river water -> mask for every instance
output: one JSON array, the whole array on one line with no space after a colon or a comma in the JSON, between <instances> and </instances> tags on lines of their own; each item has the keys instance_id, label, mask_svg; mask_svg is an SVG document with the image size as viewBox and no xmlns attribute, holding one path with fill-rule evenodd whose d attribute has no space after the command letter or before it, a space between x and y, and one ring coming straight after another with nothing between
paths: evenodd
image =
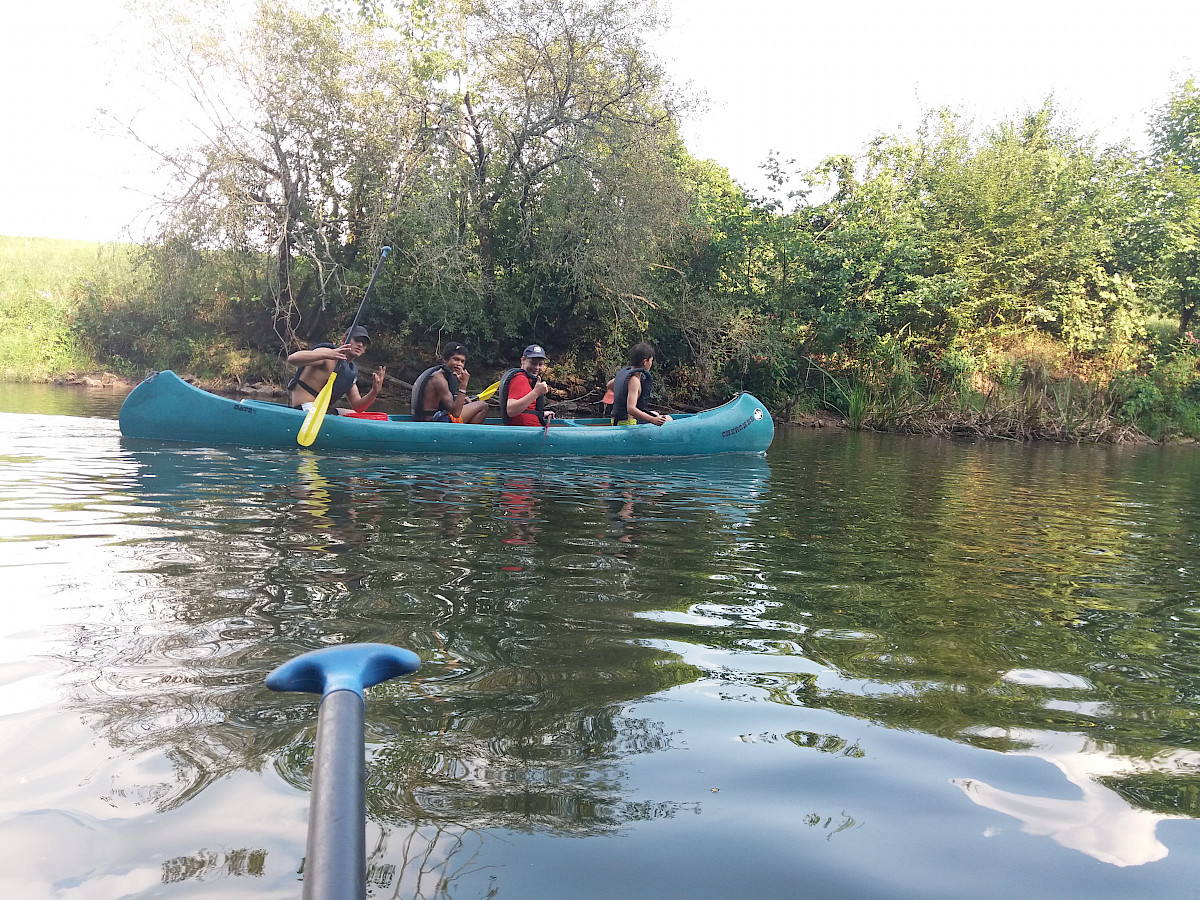
<instances>
[{"instance_id":1,"label":"river water","mask_svg":"<svg viewBox=\"0 0 1200 900\"><path fill-rule=\"evenodd\" d=\"M273 667L305 650L355 641L393 642L421 656L419 672L367 691L369 885L372 898L880 897L1191 897L1200 878L1200 455L1195 448L988 445L782 427L768 457L658 462L435 459L187 447L122 440L115 419L120 395L80 389L0 384L0 576L5 584L0 633L0 886L19 898L299 897L316 715L315 697L268 692L262 680Z\"/></svg>"}]
</instances>

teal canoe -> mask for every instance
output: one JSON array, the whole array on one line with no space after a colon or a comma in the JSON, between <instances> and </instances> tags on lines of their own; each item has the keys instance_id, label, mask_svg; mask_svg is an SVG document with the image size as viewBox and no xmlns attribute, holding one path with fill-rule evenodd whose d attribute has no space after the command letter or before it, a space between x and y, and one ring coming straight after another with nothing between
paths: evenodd
<instances>
[{"instance_id":1,"label":"teal canoe","mask_svg":"<svg viewBox=\"0 0 1200 900\"><path fill-rule=\"evenodd\" d=\"M415 422L408 416L391 415L384 421L327 415L311 449L363 451L373 453L464 455L666 457L742 453L765 453L774 436L774 422L764 404L744 392L718 408L676 417L665 425L610 426L607 419L556 419L550 428L507 426L500 424L467 425ZM125 437L197 444L276 448L298 448L297 437L306 413L275 403L256 400L233 400L193 387L169 370L151 374L126 397L119 414L121 432Z\"/></svg>"}]
</instances>

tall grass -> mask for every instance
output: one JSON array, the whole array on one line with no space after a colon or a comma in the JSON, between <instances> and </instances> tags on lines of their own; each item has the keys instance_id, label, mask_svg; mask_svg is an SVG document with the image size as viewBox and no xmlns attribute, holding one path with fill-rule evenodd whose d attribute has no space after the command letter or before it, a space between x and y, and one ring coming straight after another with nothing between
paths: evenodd
<instances>
[{"instance_id":1,"label":"tall grass","mask_svg":"<svg viewBox=\"0 0 1200 900\"><path fill-rule=\"evenodd\" d=\"M847 419L849 426L855 430L862 430L866 422L871 405L872 397L870 389L863 384L856 384L850 389L848 402Z\"/></svg>"},{"instance_id":2,"label":"tall grass","mask_svg":"<svg viewBox=\"0 0 1200 900\"><path fill-rule=\"evenodd\" d=\"M988 347L987 352L944 354L932 378L922 382L915 366L892 348L880 347L845 366L840 374L820 373L837 392L827 405L844 415L848 428L971 437L1078 442L1110 442L1200 435L1200 347L1177 336L1149 372L1126 372L1082 371L1064 350L1036 346L1028 341L1019 348Z\"/></svg>"},{"instance_id":3,"label":"tall grass","mask_svg":"<svg viewBox=\"0 0 1200 900\"><path fill-rule=\"evenodd\" d=\"M0 236L0 378L7 380L38 380L75 371L81 372L100 368L99 363L75 341L71 327L71 317L82 284L90 278L108 278L129 268L129 246L43 238Z\"/></svg>"}]
</instances>

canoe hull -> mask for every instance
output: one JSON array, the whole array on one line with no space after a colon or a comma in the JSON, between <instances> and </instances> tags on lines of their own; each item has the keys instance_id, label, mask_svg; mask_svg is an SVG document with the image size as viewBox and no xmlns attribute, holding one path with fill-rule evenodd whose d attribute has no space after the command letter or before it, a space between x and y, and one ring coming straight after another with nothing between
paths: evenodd
<instances>
[{"instance_id":1,"label":"canoe hull","mask_svg":"<svg viewBox=\"0 0 1200 900\"><path fill-rule=\"evenodd\" d=\"M379 453L455 455L638 456L688 456L734 453L764 453L773 439L774 425L767 408L750 394L740 394L721 407L680 418L663 426L556 425L548 429L494 425L460 425L412 422L407 416L392 416L386 422L327 415L311 449L346 450ZM254 400L235 400L202 391L167 371L152 374L129 394L120 411L120 428L125 437L199 444L298 449L297 437L306 413L278 404Z\"/></svg>"}]
</instances>

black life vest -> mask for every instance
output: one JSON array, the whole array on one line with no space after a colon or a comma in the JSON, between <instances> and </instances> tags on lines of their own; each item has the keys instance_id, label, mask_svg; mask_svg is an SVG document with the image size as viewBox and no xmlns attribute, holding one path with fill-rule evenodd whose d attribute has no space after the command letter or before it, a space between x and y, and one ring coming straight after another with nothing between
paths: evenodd
<instances>
[{"instance_id":1,"label":"black life vest","mask_svg":"<svg viewBox=\"0 0 1200 900\"><path fill-rule=\"evenodd\" d=\"M452 397L456 396L459 388L457 376L451 368L443 363L438 365L431 366L420 374L413 385L412 398L412 416L414 421L424 421L438 410L426 410L424 406L424 395L430 378L438 371L442 371L444 375ZM451 414L451 409L443 409L447 414ZM439 409L443 408L439 405Z\"/></svg>"},{"instance_id":2,"label":"black life vest","mask_svg":"<svg viewBox=\"0 0 1200 900\"><path fill-rule=\"evenodd\" d=\"M612 419L614 423L624 421L630 417L628 410L628 392L630 379L636 375L641 380L642 388L639 397L639 409L642 409L641 398L648 399L653 390L653 379L651 375L645 368L626 366L618 371L614 377Z\"/></svg>"},{"instance_id":3,"label":"black life vest","mask_svg":"<svg viewBox=\"0 0 1200 900\"><path fill-rule=\"evenodd\" d=\"M358 371L356 364L348 360L340 360L335 367L336 378L330 399L331 403L348 394L350 388L357 383ZM299 366L287 385L290 392L298 386L309 392L313 397L317 397L324 384L316 388L302 380L302 374L308 366ZM334 348L334 344L327 342L323 342L314 345L309 349Z\"/></svg>"},{"instance_id":4,"label":"black life vest","mask_svg":"<svg viewBox=\"0 0 1200 900\"><path fill-rule=\"evenodd\" d=\"M501 416L504 424L510 424L510 417L507 411L508 394L512 379L519 374L525 376L529 383L531 391L536 385L539 380L519 367L508 370L501 379L497 394L499 398ZM541 425L546 425L545 410L545 395L538 397L533 409Z\"/></svg>"}]
</instances>

